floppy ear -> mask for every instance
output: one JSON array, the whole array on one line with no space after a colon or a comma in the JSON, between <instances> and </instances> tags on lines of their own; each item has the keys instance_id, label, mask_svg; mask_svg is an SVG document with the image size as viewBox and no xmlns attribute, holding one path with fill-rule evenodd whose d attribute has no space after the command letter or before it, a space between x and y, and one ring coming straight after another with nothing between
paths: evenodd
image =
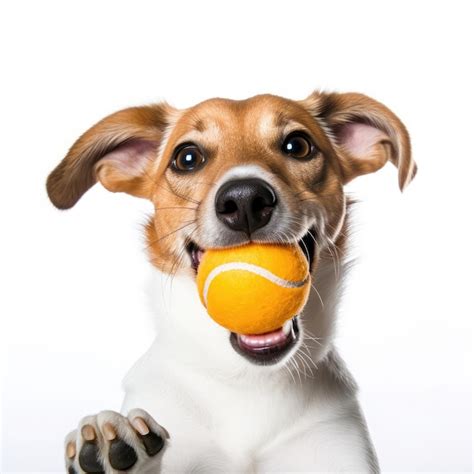
<instances>
[{"instance_id":1,"label":"floppy ear","mask_svg":"<svg viewBox=\"0 0 474 474\"><path fill-rule=\"evenodd\" d=\"M399 187L403 191L416 174L416 165L411 156L410 141L408 133L404 125L396 115L384 105L362 94L354 93L323 93L315 92L309 97L304 102L318 121L328 133L331 139L335 142L344 181L345 184L358 176L377 171L389 160L398 168L398 179Z\"/></svg>"},{"instance_id":2,"label":"floppy ear","mask_svg":"<svg viewBox=\"0 0 474 474\"><path fill-rule=\"evenodd\" d=\"M140 197L149 197L152 183L146 169L153 163L172 108L166 104L159 104L149 106L128 108L115 113L103 119L83 134L73 145L66 156L48 177L47 184L48 194L53 204L60 209L70 209L89 188L99 180L111 192L125 192Z\"/></svg>"}]
</instances>

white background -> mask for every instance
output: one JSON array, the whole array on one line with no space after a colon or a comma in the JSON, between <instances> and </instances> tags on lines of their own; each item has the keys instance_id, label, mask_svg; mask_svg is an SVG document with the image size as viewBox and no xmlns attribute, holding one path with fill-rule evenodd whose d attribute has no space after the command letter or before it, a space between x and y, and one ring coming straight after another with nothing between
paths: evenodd
<instances>
[{"instance_id":1,"label":"white background","mask_svg":"<svg viewBox=\"0 0 474 474\"><path fill-rule=\"evenodd\" d=\"M142 289L148 266L140 229L151 206L128 196L109 194L97 185L72 211L58 212L47 200L43 181L77 137L98 119L120 108L164 99L181 108L215 95L241 99L264 91L300 99L316 88L363 92L387 104L404 120L412 136L414 156L419 165L419 175L403 195L398 192L394 167L354 182L348 190L359 198L353 231L353 254L359 261L351 275L340 316L338 346L361 387L361 400L384 472L467 472L471 470L472 246L472 194L468 191L473 175L472 128L472 43L470 2L262 1L181 2L53 1L2 1L0 14L1 82L1 205L2 433L2 472L62 471L62 437L86 414L120 407L122 375L148 346L154 336Z\"/></svg>"}]
</instances>

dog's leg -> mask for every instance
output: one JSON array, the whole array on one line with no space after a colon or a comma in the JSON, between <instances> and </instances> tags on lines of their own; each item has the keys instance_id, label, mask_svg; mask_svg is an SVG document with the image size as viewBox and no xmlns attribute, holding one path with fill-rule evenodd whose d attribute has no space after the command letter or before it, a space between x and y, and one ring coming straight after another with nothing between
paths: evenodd
<instances>
[{"instance_id":1,"label":"dog's leg","mask_svg":"<svg viewBox=\"0 0 474 474\"><path fill-rule=\"evenodd\" d=\"M343 403L334 406L332 416L328 411L328 416L318 423L308 426L304 424L309 420L318 418L318 412L312 411L303 416L301 423L296 423L282 436L277 436L258 454L257 472L272 472L277 471L357 473L379 474L380 470L375 452L365 425L365 421L355 400L347 403L345 407Z\"/></svg>"},{"instance_id":2,"label":"dog's leg","mask_svg":"<svg viewBox=\"0 0 474 474\"><path fill-rule=\"evenodd\" d=\"M101 473L108 474L120 472L137 473L160 472L161 456L166 447L167 432L144 410L134 409L129 412L127 417L112 411L103 411L97 415L84 418L79 424L78 429L70 433L65 439L65 451L66 469L68 474L91 473Z\"/></svg>"}]
</instances>

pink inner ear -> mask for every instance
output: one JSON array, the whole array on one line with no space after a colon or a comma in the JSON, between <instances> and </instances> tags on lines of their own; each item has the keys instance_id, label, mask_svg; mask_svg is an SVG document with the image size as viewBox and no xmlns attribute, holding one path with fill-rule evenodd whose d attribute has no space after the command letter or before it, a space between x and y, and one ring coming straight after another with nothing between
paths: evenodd
<instances>
[{"instance_id":1,"label":"pink inner ear","mask_svg":"<svg viewBox=\"0 0 474 474\"><path fill-rule=\"evenodd\" d=\"M356 157L369 157L372 151L372 147L381 141L388 138L387 134L373 126L361 123L347 123L342 126L338 134L340 144L352 155Z\"/></svg>"},{"instance_id":2,"label":"pink inner ear","mask_svg":"<svg viewBox=\"0 0 474 474\"><path fill-rule=\"evenodd\" d=\"M99 165L107 163L113 166L123 174L128 174L132 176L137 176L141 174L145 168L148 161L154 159L156 151L158 147L158 142L141 139L132 139L118 146L108 153L99 161Z\"/></svg>"}]
</instances>

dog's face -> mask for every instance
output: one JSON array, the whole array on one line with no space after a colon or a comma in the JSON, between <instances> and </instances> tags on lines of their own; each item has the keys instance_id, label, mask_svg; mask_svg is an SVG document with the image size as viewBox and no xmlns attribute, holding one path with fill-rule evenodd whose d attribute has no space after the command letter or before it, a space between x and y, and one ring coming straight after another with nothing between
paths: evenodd
<instances>
[{"instance_id":1,"label":"dog's face","mask_svg":"<svg viewBox=\"0 0 474 474\"><path fill-rule=\"evenodd\" d=\"M307 110L297 103L267 95L240 102L217 99L211 100L186 111L180 115L170 132L149 175L155 184L151 197L156 209L153 223L149 228L149 241L155 264L167 272L196 271L201 251L209 248L239 245L250 241L267 242L301 240L319 220L318 228L322 235L326 235L321 226L337 229L343 216L344 199L338 164L326 135ZM313 258L314 241L307 235L306 243Z\"/></svg>"},{"instance_id":2,"label":"dog's face","mask_svg":"<svg viewBox=\"0 0 474 474\"><path fill-rule=\"evenodd\" d=\"M416 169L411 157L408 135L400 120L382 104L359 94L315 94L299 102L268 95L258 96L242 101L212 99L180 112L165 104L124 110L104 119L82 136L47 181L51 201L59 208L70 208L97 179L110 191L123 191L152 201L155 210L146 230L151 262L164 273L194 279L203 252L210 248L240 245L250 242L298 242L308 259L316 280L318 261L327 251L329 256L342 252L346 211L344 184L359 175L375 171L389 160L399 167L399 183L402 190L414 176ZM250 363L278 363L296 352L301 331L296 316L292 323L275 332L279 343L275 347L254 335L230 335L230 346Z\"/></svg>"}]
</instances>

